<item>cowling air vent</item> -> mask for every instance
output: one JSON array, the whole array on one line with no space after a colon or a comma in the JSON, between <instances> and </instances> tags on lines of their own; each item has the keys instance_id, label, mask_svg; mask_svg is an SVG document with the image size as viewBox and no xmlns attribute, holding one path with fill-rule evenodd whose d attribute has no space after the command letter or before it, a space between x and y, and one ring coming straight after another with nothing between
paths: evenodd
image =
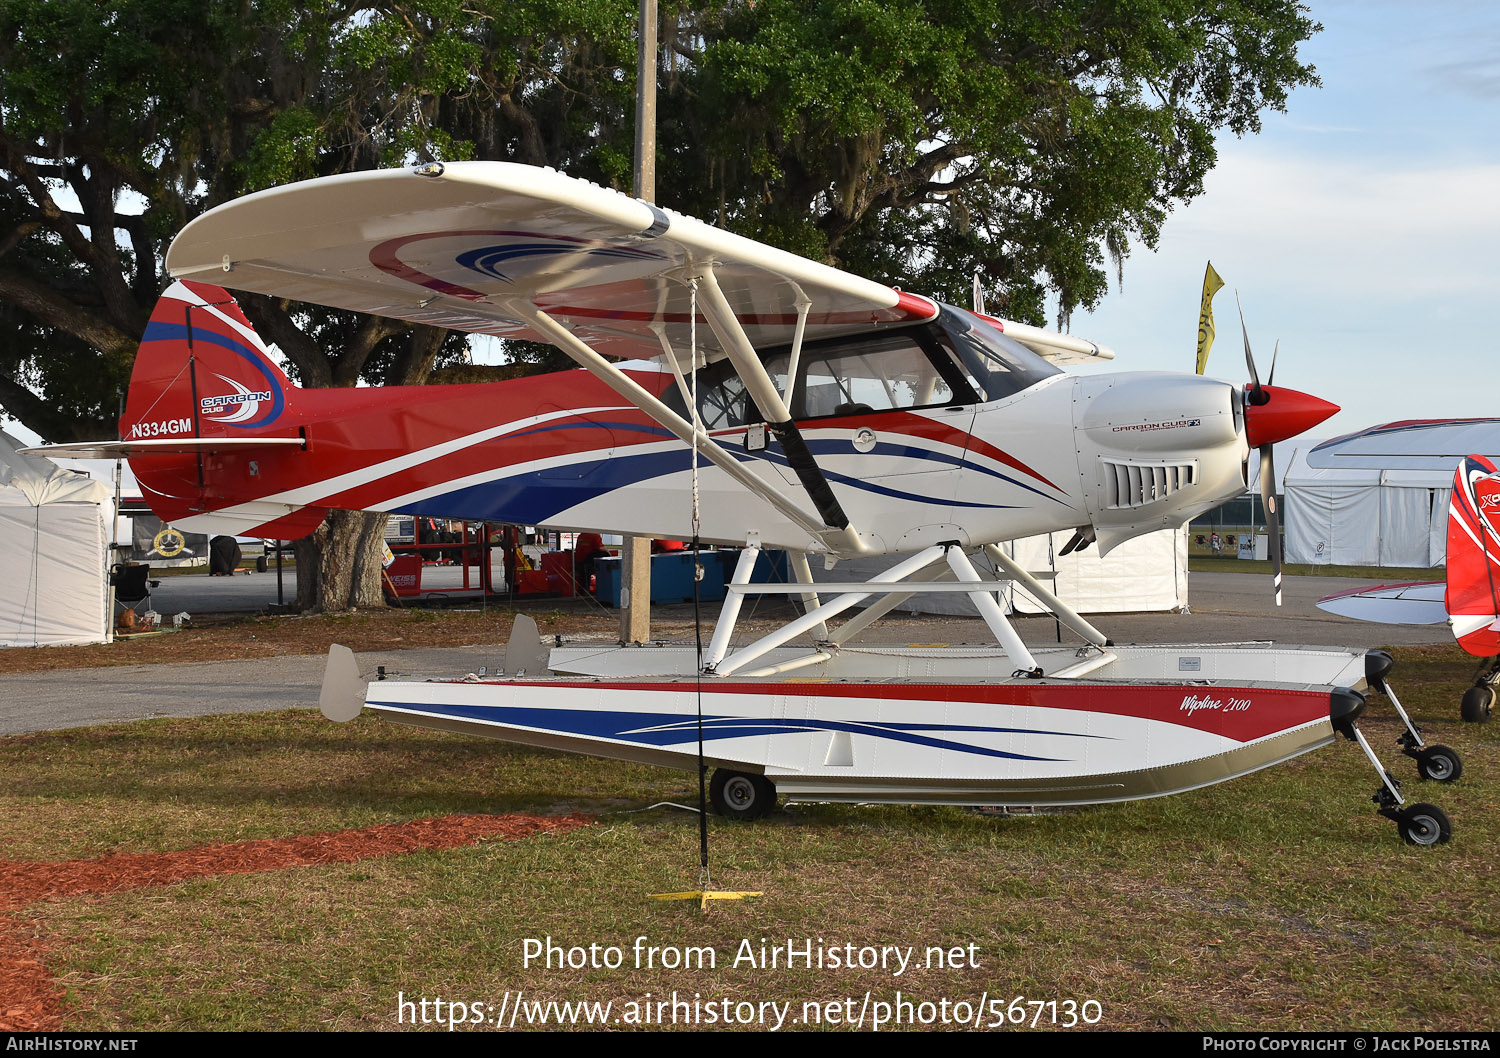
<instances>
[{"instance_id":1,"label":"cowling air vent","mask_svg":"<svg viewBox=\"0 0 1500 1058\"><path fill-rule=\"evenodd\" d=\"M1197 463L1150 463L1103 460L1107 509L1128 509L1141 507L1162 500L1195 483L1197 479Z\"/></svg>"}]
</instances>

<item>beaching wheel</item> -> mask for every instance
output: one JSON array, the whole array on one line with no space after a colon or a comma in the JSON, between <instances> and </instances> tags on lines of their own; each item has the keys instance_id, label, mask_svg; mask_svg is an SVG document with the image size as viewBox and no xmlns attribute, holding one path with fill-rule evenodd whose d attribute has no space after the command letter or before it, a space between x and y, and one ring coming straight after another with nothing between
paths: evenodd
<instances>
[{"instance_id":1,"label":"beaching wheel","mask_svg":"<svg viewBox=\"0 0 1500 1058\"><path fill-rule=\"evenodd\" d=\"M721 769L714 771L710 785L710 798L716 812L728 819L741 820L752 820L764 816L774 808L776 803L776 793L774 784L762 775L754 775Z\"/></svg>"},{"instance_id":2,"label":"beaching wheel","mask_svg":"<svg viewBox=\"0 0 1500 1058\"><path fill-rule=\"evenodd\" d=\"M1427 747L1417 753L1418 770L1423 778L1441 782L1454 782L1462 775L1462 763L1457 753L1449 747L1435 744Z\"/></svg>"},{"instance_id":3,"label":"beaching wheel","mask_svg":"<svg viewBox=\"0 0 1500 1058\"><path fill-rule=\"evenodd\" d=\"M1445 813L1434 804L1416 803L1398 812L1395 817L1402 838L1409 844L1427 846L1449 842L1451 836L1451 824Z\"/></svg>"}]
</instances>

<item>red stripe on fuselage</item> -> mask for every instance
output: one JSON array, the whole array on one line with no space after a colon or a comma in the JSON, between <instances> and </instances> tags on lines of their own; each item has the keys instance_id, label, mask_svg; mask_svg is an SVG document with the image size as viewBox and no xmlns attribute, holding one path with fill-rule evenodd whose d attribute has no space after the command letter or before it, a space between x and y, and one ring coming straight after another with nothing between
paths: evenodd
<instances>
[{"instance_id":1,"label":"red stripe on fuselage","mask_svg":"<svg viewBox=\"0 0 1500 1058\"><path fill-rule=\"evenodd\" d=\"M387 397L394 406L372 408L364 415L343 414L323 421L313 433L317 471L303 474L299 484L308 485L511 423L519 424L514 432L474 443L318 500L324 506L361 508L384 503L389 499L490 471L562 456L606 455L611 449L664 440L658 424L634 407L619 407L619 396L585 370L479 386L411 388ZM580 407L605 407L609 411L567 414L533 425L527 419ZM670 376L632 373L636 380L657 393ZM617 429L614 423L639 429ZM442 391L462 388L460 394Z\"/></svg>"},{"instance_id":2,"label":"red stripe on fuselage","mask_svg":"<svg viewBox=\"0 0 1500 1058\"><path fill-rule=\"evenodd\" d=\"M287 408L276 424L278 434L304 428L308 449L219 452L204 455L204 492L198 493L195 457L178 457L181 471L169 479L153 472L152 463L165 468L164 457L134 457L138 478L154 485L161 502L152 508L168 521L296 490L314 493L300 502L360 509L461 477L529 461L661 440L660 428L642 412L630 407L589 416L562 416L556 422L574 427L533 433L523 424L511 435L471 444L332 495L318 485L393 459L548 412L591 407L616 408L621 398L587 371L573 371L480 385L291 390ZM661 392L671 377L643 371L632 376L652 392ZM591 420L623 423L659 432L620 431L589 424Z\"/></svg>"},{"instance_id":3,"label":"red stripe on fuselage","mask_svg":"<svg viewBox=\"0 0 1500 1058\"><path fill-rule=\"evenodd\" d=\"M882 413L882 428L893 432L946 444L996 461L1047 485L1060 493L1065 492L1044 476L1026 464L971 433L959 430L947 424L910 412Z\"/></svg>"}]
</instances>

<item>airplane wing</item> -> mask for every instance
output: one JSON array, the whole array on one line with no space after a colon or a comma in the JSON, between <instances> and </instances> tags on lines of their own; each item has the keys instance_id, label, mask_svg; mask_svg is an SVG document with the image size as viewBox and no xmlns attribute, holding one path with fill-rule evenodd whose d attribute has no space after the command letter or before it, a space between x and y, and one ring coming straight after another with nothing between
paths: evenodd
<instances>
[{"instance_id":1,"label":"airplane wing","mask_svg":"<svg viewBox=\"0 0 1500 1058\"><path fill-rule=\"evenodd\" d=\"M166 264L171 273L236 288L460 330L550 342L513 309L522 298L579 334L601 353L640 358L663 355L654 325L664 326L674 347L688 349L691 323L689 273L712 266L727 301L755 347L790 343L805 302L807 338L876 325L917 322L937 315L934 303L745 238L552 170L502 162L467 162L342 175L264 191L215 209L190 223L173 243ZM719 343L699 318L698 347L717 357Z\"/></svg>"},{"instance_id":2,"label":"airplane wing","mask_svg":"<svg viewBox=\"0 0 1500 1058\"><path fill-rule=\"evenodd\" d=\"M341 175L267 190L219 207L190 222L168 250L167 269L176 277L459 330L548 342L557 346L687 443L695 440L703 455L837 553L860 553L868 545L848 519L789 415L782 392L763 367L755 350L857 330L922 322L937 316L935 303L739 236L613 191L545 169L509 163L466 162ZM624 374L607 357L664 357L680 380L697 364L728 357L816 509L809 513ZM1053 353L1077 352L1078 339L1055 335Z\"/></svg>"},{"instance_id":3,"label":"airplane wing","mask_svg":"<svg viewBox=\"0 0 1500 1058\"><path fill-rule=\"evenodd\" d=\"M553 170L502 162L461 162L341 175L263 191L214 209L190 223L169 248L167 267L172 274L235 288L471 332L551 342L506 305L521 297L568 326L600 353L629 358L662 357L661 329L678 351L692 345L690 274L709 266L753 348L792 344L801 320L807 340L859 329L924 321L937 315L933 302L740 236ZM1108 349L1080 338L991 318L1005 332L1059 364L1114 356ZM699 315L696 338L701 358L718 359L723 348Z\"/></svg>"},{"instance_id":4,"label":"airplane wing","mask_svg":"<svg viewBox=\"0 0 1500 1058\"><path fill-rule=\"evenodd\" d=\"M1477 418L1473 419L1412 420L1384 424L1322 442L1306 453L1307 464L1314 469L1339 468L1451 472L1467 456L1473 453L1500 455L1500 418Z\"/></svg>"}]
</instances>

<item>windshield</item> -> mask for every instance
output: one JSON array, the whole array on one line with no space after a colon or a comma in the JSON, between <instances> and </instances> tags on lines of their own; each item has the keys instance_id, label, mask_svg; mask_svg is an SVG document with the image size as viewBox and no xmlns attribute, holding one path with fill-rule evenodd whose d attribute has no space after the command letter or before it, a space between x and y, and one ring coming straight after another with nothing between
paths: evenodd
<instances>
[{"instance_id":1,"label":"windshield","mask_svg":"<svg viewBox=\"0 0 1500 1058\"><path fill-rule=\"evenodd\" d=\"M1024 390L1048 377L1061 373L1060 369L1017 341L1007 337L995 327L972 314L947 305L941 305L939 321L957 351L965 373L976 391L987 401L994 401Z\"/></svg>"}]
</instances>

